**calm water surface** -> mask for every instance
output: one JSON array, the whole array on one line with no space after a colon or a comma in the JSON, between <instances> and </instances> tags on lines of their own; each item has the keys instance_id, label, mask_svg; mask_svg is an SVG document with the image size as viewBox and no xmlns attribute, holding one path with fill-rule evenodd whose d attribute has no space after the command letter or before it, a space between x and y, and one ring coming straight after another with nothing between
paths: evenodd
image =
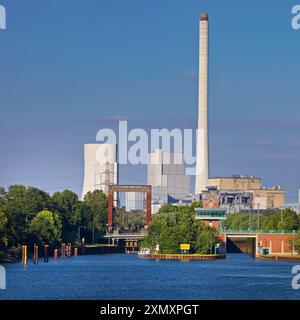
<instances>
[{"instance_id":1,"label":"calm water surface","mask_svg":"<svg viewBox=\"0 0 300 320\"><path fill-rule=\"evenodd\" d=\"M289 262L263 261L256 260L247 255L239 254L229 254L226 260L182 262L178 261L159 261L140 259L136 255L113 254L109 255L81 256L56 262L52 260L47 264L41 261L38 265L33 265L30 260L26 270L18 263L6 265L7 277L7 290L0 290L0 299L136 299L300 299L300 290L293 290L291 284L292 276L291 269L297 263Z\"/></svg>"}]
</instances>

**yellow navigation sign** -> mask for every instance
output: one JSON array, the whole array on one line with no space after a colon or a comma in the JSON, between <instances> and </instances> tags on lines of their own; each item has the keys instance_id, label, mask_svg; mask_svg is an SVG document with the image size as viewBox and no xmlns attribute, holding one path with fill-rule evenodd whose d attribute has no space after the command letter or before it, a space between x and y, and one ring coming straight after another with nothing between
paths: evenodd
<instances>
[{"instance_id":1,"label":"yellow navigation sign","mask_svg":"<svg viewBox=\"0 0 300 320\"><path fill-rule=\"evenodd\" d=\"M180 244L180 250L190 250L190 244Z\"/></svg>"}]
</instances>

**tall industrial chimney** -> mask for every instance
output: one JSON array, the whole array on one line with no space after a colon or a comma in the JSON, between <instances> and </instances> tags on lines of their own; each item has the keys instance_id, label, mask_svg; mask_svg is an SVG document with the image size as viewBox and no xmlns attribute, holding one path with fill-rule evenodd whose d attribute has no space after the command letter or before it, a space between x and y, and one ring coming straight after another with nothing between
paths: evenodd
<instances>
[{"instance_id":1,"label":"tall industrial chimney","mask_svg":"<svg viewBox=\"0 0 300 320\"><path fill-rule=\"evenodd\" d=\"M206 188L209 175L209 159L208 136L208 57L209 41L208 37L209 33L208 13L201 13L200 17L199 26L199 37L200 35L199 44L199 85L198 112L198 121L197 144L196 174L195 189L195 194L200 194L202 190Z\"/></svg>"}]
</instances>

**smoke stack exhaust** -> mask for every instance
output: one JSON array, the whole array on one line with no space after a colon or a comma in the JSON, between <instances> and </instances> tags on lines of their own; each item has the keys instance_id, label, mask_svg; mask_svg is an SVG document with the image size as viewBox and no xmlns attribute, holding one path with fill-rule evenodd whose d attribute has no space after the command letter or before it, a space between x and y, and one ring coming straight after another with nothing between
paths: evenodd
<instances>
[{"instance_id":1,"label":"smoke stack exhaust","mask_svg":"<svg viewBox=\"0 0 300 320\"><path fill-rule=\"evenodd\" d=\"M209 163L208 130L208 65L209 43L209 30L208 13L201 13L199 20L199 76L198 119L197 148L196 172L195 191L196 194L200 194L202 190L206 188L209 175Z\"/></svg>"}]
</instances>

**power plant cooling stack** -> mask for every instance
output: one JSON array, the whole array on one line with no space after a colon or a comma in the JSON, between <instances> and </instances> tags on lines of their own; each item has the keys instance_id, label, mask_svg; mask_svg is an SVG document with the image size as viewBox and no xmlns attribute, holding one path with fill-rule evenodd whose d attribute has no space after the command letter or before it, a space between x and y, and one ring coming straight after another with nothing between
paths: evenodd
<instances>
[{"instance_id":1,"label":"power plant cooling stack","mask_svg":"<svg viewBox=\"0 0 300 320\"><path fill-rule=\"evenodd\" d=\"M200 17L199 26L199 34L200 38L199 43L199 87L198 110L198 120L197 143L196 175L195 188L195 193L200 194L202 190L206 189L207 184L209 176L209 159L208 136L208 66L209 32L208 13L201 13Z\"/></svg>"}]
</instances>

